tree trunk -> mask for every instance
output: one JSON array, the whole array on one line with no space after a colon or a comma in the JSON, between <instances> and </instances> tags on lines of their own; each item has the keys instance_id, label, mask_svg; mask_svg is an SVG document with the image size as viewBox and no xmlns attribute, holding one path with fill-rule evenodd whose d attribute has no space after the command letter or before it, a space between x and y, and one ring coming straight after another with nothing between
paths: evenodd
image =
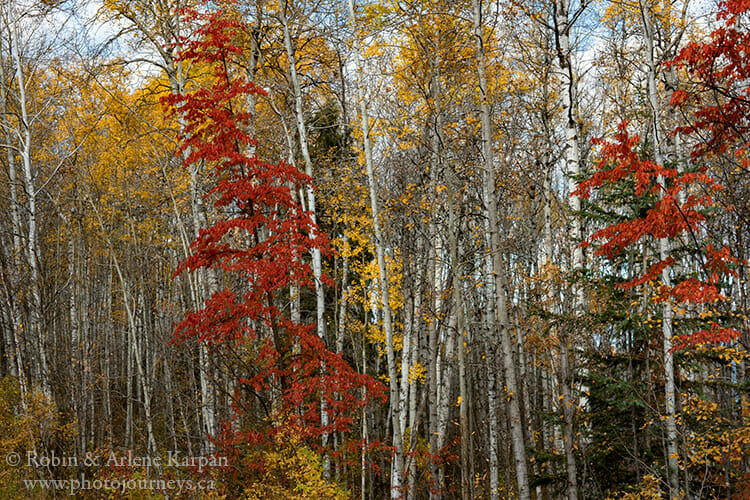
<instances>
[{"instance_id":1,"label":"tree trunk","mask_svg":"<svg viewBox=\"0 0 750 500\"><path fill-rule=\"evenodd\" d=\"M676 421L676 397L674 371L674 360L672 350L673 316L672 303L666 299L662 304L662 324L665 385L665 416L667 477L669 486L669 499L680 499L679 474L679 457ZM645 6L641 3L641 12L645 36L648 71L648 99L652 114L652 132L655 160L659 166L664 164L659 98L656 80L657 64L654 44L655 40L653 21L651 14ZM668 238L660 238L658 242L659 246L659 257L662 262L670 257L671 245ZM661 286L671 287L671 266L666 266L662 271ZM659 175L656 182L661 188L659 195L663 197L666 187L664 176Z\"/></svg>"},{"instance_id":2,"label":"tree trunk","mask_svg":"<svg viewBox=\"0 0 750 500\"><path fill-rule=\"evenodd\" d=\"M499 233L496 193L496 182L490 110L486 76L486 57L484 45L481 4L479 0L472 0L473 12L474 35L477 46L476 58L481 102L480 107L482 138L482 151L484 155L484 198L487 214L490 239L490 252L492 256L492 266L491 273L495 279L496 310L499 318L498 327L503 353L502 359L505 378L514 462L519 498L525 500L530 499L527 464L519 402L519 395L513 358L507 300L507 285Z\"/></svg>"},{"instance_id":3,"label":"tree trunk","mask_svg":"<svg viewBox=\"0 0 750 500\"><path fill-rule=\"evenodd\" d=\"M19 137L21 141L20 153L23 165L24 185L27 196L27 252L26 256L30 273L31 300L29 304L31 337L35 345L38 358L34 364L36 378L47 398L52 399L52 392L49 380L49 373L46 350L46 336L42 327L42 318L41 277L40 273L41 259L39 248L37 225L37 196L35 178L31 155L32 144L31 131L32 122L29 116L26 95L26 82L24 76L24 68L20 59L19 42L20 21L15 9L15 2L11 2L9 6L11 55L15 66L15 76L18 89L18 102L20 114L20 124Z\"/></svg>"},{"instance_id":4,"label":"tree trunk","mask_svg":"<svg viewBox=\"0 0 750 500\"><path fill-rule=\"evenodd\" d=\"M307 130L304 119L301 88L297 72L295 51L291 38L288 20L284 8L279 13L284 33L284 42L288 60L295 105L294 109L300 147L305 165L305 173L312 178L313 174L313 167L309 149ZM316 246L312 250L312 264L315 283L316 307L316 327L319 338L326 342L325 306L325 293L322 279L322 264L320 248ZM306 190L308 210L311 214L313 222L317 224L315 192L312 185L307 185ZM329 419L326 399L323 391L321 397L321 426L325 428L329 423ZM330 479L330 456L326 453L323 460L324 474L325 479ZM322 445L324 449L328 446L329 433L325 430L322 435ZM325 365L320 368L325 373ZM317 237L313 232L310 237Z\"/></svg>"},{"instance_id":5,"label":"tree trunk","mask_svg":"<svg viewBox=\"0 0 750 500\"><path fill-rule=\"evenodd\" d=\"M562 96L566 143L565 148L566 172L569 179L569 193L574 192L577 186L577 177L580 173L580 155L578 143L577 83L574 71L574 57L570 41L569 0L555 0L554 9L555 36L559 66L563 83ZM560 379L561 401L564 425L563 444L565 453L569 500L578 500L577 474L577 466L573 450L575 445L574 422L574 413L578 403L572 397L573 375L570 365L570 329L562 328L559 332ZM581 219L578 215L581 208L580 196L568 196L571 221L570 236L571 240L572 270L575 274L573 289L573 305L576 318L581 318L584 312L584 292L579 282L583 268L583 250L579 244L582 239Z\"/></svg>"},{"instance_id":6,"label":"tree trunk","mask_svg":"<svg viewBox=\"0 0 750 500\"><path fill-rule=\"evenodd\" d=\"M147 441L148 451L156 456L158 452L154 435L151 405L151 390L145 373L141 350L136 338L137 331L135 314L132 307L130 294L128 285L111 241L107 234L106 228L97 208L93 201L89 198L89 203L93 210L109 247L113 264L119 280L129 328L129 345L125 347L133 354L137 377L140 384L139 387L142 393L147 431ZM132 434L132 421L128 423ZM134 417L131 409L129 418Z\"/></svg>"},{"instance_id":7,"label":"tree trunk","mask_svg":"<svg viewBox=\"0 0 750 500\"><path fill-rule=\"evenodd\" d=\"M399 410L401 398L396 365L393 334L392 317L389 295L389 284L385 258L385 243L380 224L376 185L374 175L372 149L370 140L369 119L363 86L359 76L362 70L359 36L356 28L357 24L355 15L354 0L349 0L349 11L352 25L354 29L355 47L354 51L358 77L355 94L360 106L360 116L363 138L369 190L371 214L373 222L380 289L380 299L383 311L390 400L394 452L390 485L390 495L392 499L400 498L402 493L402 481L404 460L403 455L404 448L403 443L404 430L401 424L401 419Z\"/></svg>"},{"instance_id":8,"label":"tree trunk","mask_svg":"<svg viewBox=\"0 0 750 500\"><path fill-rule=\"evenodd\" d=\"M23 231L19 212L20 208L18 193L19 184L16 171L15 154L11 146L13 142L8 121L7 101L8 97L5 85L5 64L0 60L0 111L6 146L6 153L8 168L11 219L12 247L9 258L10 269L4 269L4 278L7 295L6 303L8 308L9 324L6 335L5 341L11 375L18 377L19 381L22 406L26 406L27 392L26 377L18 329L23 322L17 303L13 298L12 286L13 280L9 270L20 269L19 258L22 253L21 235ZM9 30L14 29L10 25Z\"/></svg>"}]
</instances>

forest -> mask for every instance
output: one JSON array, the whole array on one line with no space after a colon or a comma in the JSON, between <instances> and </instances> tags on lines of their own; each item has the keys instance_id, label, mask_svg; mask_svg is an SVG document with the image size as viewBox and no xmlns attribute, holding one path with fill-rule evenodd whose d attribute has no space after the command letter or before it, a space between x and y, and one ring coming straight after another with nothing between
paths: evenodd
<instances>
[{"instance_id":1,"label":"forest","mask_svg":"<svg viewBox=\"0 0 750 500\"><path fill-rule=\"evenodd\" d=\"M750 0L1 0L0 16L0 498L336 500L750 499L750 283Z\"/></svg>"}]
</instances>

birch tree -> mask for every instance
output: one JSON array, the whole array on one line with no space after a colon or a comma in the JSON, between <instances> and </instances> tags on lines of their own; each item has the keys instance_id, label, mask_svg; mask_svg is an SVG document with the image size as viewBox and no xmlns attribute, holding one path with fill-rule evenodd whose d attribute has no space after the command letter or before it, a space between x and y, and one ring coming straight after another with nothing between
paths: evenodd
<instances>
[{"instance_id":1,"label":"birch tree","mask_svg":"<svg viewBox=\"0 0 750 500\"><path fill-rule=\"evenodd\" d=\"M563 111L566 143L565 150L566 175L569 179L569 192L574 193L581 170L581 158L579 148L579 119L577 109L577 81L574 52L570 40L573 24L586 7L583 3L576 12L570 13L569 0L556 0L554 4L554 29L558 63L561 75ZM560 367L561 403L564 422L564 442L569 500L577 500L578 495L576 459L573 450L575 445L574 420L575 408L579 405L572 399L573 373L570 366L570 336L564 328L560 336ZM584 265L583 250L580 245L582 238L581 219L577 216L581 208L581 202L578 196L571 194L569 198L569 205L571 213L571 235L572 271L579 276L573 278L579 282L573 288L574 310L579 322L584 313L585 301L584 291L580 283Z\"/></svg>"},{"instance_id":2,"label":"birch tree","mask_svg":"<svg viewBox=\"0 0 750 500\"><path fill-rule=\"evenodd\" d=\"M494 276L494 286L496 305L496 323L495 328L499 335L502 346L502 361L508 406L515 471L519 498L525 500L530 498L527 461L519 401L519 387L517 382L510 335L510 324L507 300L508 288L498 226L497 187L494 158L493 136L490 107L490 97L487 93L487 86L485 42L482 5L480 0L472 0L474 34L476 46L477 73L480 95L480 117L482 138L484 198L490 244L489 249L492 265L488 273Z\"/></svg>"},{"instance_id":3,"label":"birch tree","mask_svg":"<svg viewBox=\"0 0 750 500\"><path fill-rule=\"evenodd\" d=\"M360 123L362 130L365 159L369 189L370 212L372 217L378 272L380 299L383 315L383 325L385 336L387 369L389 384L390 409L393 434L394 457L391 469L390 490L390 497L394 499L401 497L404 456L403 430L401 415L402 397L398 379L395 355L392 313L390 305L389 283L385 259L385 242L380 220L376 180L374 174L374 169L369 125L370 121L362 83L359 76L362 66L354 0L349 0L349 11L355 39L354 56L358 74L354 97L359 101Z\"/></svg>"}]
</instances>

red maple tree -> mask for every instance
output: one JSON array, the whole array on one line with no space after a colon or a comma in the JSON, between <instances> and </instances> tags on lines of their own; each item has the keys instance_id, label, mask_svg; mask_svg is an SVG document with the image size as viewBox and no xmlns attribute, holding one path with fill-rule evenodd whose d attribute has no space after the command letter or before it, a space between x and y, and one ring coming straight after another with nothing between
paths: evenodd
<instances>
[{"instance_id":1,"label":"red maple tree","mask_svg":"<svg viewBox=\"0 0 750 500\"><path fill-rule=\"evenodd\" d=\"M363 393L369 398L384 396L383 386L370 377L356 373L340 354L332 353L315 333L313 324L297 324L282 312L281 302L289 299L290 286L308 289L314 287L312 271L305 258L316 247L326 256L331 252L328 240L292 194L311 183L311 179L294 166L284 162L272 164L262 161L253 152L257 141L246 133L251 115L242 109L249 94L263 95L263 90L244 78L238 60L243 50L234 43L243 25L222 12L204 13L185 9L181 14L186 21L200 26L191 37L178 40L181 60L199 68L209 83L185 94L172 94L163 101L170 114L179 114L185 125L182 131L180 151L185 169L200 164L211 178L213 187L206 196L224 217L200 232L190 246L192 253L179 266L174 275L209 268L241 278L241 291L225 288L212 294L202 309L190 312L175 328L173 343L193 339L213 347L216 356L221 346L246 346L245 375L238 380L254 397L277 399L265 407L270 414L254 428L239 435L223 435L224 445L232 446L243 440L270 443L270 437L282 424L294 428L296 434L309 438L347 430L358 408L366 403ZM320 417L320 399L325 398L329 424L323 428Z\"/></svg>"},{"instance_id":2,"label":"red maple tree","mask_svg":"<svg viewBox=\"0 0 750 500\"><path fill-rule=\"evenodd\" d=\"M595 172L580 183L573 194L588 199L594 189L617 184L624 181L633 186L633 193L636 198L647 199L647 209L636 216L594 232L583 245L598 243L594 255L615 259L626 249L650 238L653 242L663 238L675 239L682 236L697 243L701 223L706 222L706 212L715 204L711 193L722 188L702 167L689 172L665 166L643 157L636 149L641 141L639 137L628 133L626 121L619 125L613 142L597 138L591 141L601 147L601 158L595 166ZM672 286L660 285L657 290L656 301L670 300L675 303L712 304L726 299L720 292L720 278L736 274L732 267L740 262L731 256L728 247L717 249L709 243L700 247L695 255L701 271L697 276L685 276ZM691 345L726 342L740 336L739 331L711 322L704 329L675 338L675 350ZM658 281L663 270L675 264L674 257L669 256L654 262L641 274L617 286L627 289Z\"/></svg>"},{"instance_id":3,"label":"red maple tree","mask_svg":"<svg viewBox=\"0 0 750 500\"><path fill-rule=\"evenodd\" d=\"M709 159L717 155L728 155L734 158L740 168L746 171L750 168L750 95L750 56L750 32L740 20L750 12L750 0L727 0L720 3L717 18L723 24L710 34L708 41L691 43L681 50L678 56L667 64L686 69L696 85L691 91L679 90L673 93L671 100L672 105L678 107L696 106L695 117L688 125L676 129L682 133L698 136L700 140L692 152L692 160Z\"/></svg>"},{"instance_id":4,"label":"red maple tree","mask_svg":"<svg viewBox=\"0 0 750 500\"><path fill-rule=\"evenodd\" d=\"M694 241L700 224L706 221L706 211L714 205L713 194L723 188L708 172L707 163L718 155L732 156L743 170L750 169L750 88L747 84L750 79L750 32L740 27L740 18L750 10L750 0L726 0L721 2L717 18L723 24L711 33L708 41L692 43L685 47L675 59L666 64L684 68L693 77L695 85L691 91L679 90L673 93L670 102L672 106L694 112L691 123L676 128L672 134L694 135L698 138L691 152L692 169L684 171L664 166L643 158L636 151L640 139L627 133L627 123L621 124L613 142L596 139L592 142L601 147L602 159L596 164L596 172L580 184L576 193L587 199L592 189L629 178L634 184L636 197L653 196L655 200L645 216L631 219L605 228L593 234L588 241L603 241L595 254L612 258L628 247L648 236L655 239L676 237L689 234ZM716 248L709 243L701 249L701 277L687 277L671 287L660 287L659 300L670 298L677 303L709 304L724 300L719 290L719 281L722 276L737 276L734 267L741 262L731 256L728 247ZM705 329L682 337L675 346L723 342L739 337L740 332L713 322ZM657 279L664 268L675 263L672 257L653 263L642 275L622 284L622 288L631 288ZM660 175L664 182L656 182Z\"/></svg>"}]
</instances>

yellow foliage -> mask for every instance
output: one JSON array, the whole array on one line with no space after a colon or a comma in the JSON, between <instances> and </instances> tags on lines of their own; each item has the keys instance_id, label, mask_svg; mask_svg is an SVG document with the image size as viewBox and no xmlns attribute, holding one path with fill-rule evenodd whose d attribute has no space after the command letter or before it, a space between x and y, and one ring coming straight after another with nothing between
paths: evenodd
<instances>
[{"instance_id":1,"label":"yellow foliage","mask_svg":"<svg viewBox=\"0 0 750 500\"><path fill-rule=\"evenodd\" d=\"M349 498L348 492L339 485L326 481L323 477L322 461L320 455L301 443L300 438L292 433L280 432L274 439L275 449L262 451L259 457L249 457L253 459L257 459L264 464L264 471L245 488L243 500L317 500L321 499L340 500L345 500Z\"/></svg>"},{"instance_id":2,"label":"yellow foliage","mask_svg":"<svg viewBox=\"0 0 750 500\"><path fill-rule=\"evenodd\" d=\"M622 494L610 497L606 500L614 500L615 498L619 500L658 500L662 498L661 491L658 478L651 474L646 474L641 480L636 491Z\"/></svg>"},{"instance_id":3,"label":"yellow foliage","mask_svg":"<svg viewBox=\"0 0 750 500\"><path fill-rule=\"evenodd\" d=\"M40 456L51 456L53 449L58 456L70 456L70 450L65 450L64 445L74 441L74 423L63 424L54 402L49 400L40 392L36 391L28 395L25 408L21 401L18 381L11 377L5 377L0 382L0 454L4 459L0 461L0 498L26 498L29 492L24 487L23 479L40 479L39 473L44 475L46 471L27 466L27 453L36 453ZM19 457L18 466L12 466L11 456ZM74 472L74 468L62 468L63 473Z\"/></svg>"},{"instance_id":4,"label":"yellow foliage","mask_svg":"<svg viewBox=\"0 0 750 500\"><path fill-rule=\"evenodd\" d=\"M422 383L426 382L426 368L420 363L418 362L413 365L409 367L409 383L412 384L415 380Z\"/></svg>"},{"instance_id":5,"label":"yellow foliage","mask_svg":"<svg viewBox=\"0 0 750 500\"><path fill-rule=\"evenodd\" d=\"M750 406L746 398L741 401L742 413L742 419L739 426L735 425L723 415L720 406L715 402L703 399L694 394L682 394L684 402L683 406L682 419L693 421L692 430L686 437L688 453L687 461L688 465L699 470L703 470L707 464L716 464L728 462L741 463L744 458L750 450Z\"/></svg>"}]
</instances>

